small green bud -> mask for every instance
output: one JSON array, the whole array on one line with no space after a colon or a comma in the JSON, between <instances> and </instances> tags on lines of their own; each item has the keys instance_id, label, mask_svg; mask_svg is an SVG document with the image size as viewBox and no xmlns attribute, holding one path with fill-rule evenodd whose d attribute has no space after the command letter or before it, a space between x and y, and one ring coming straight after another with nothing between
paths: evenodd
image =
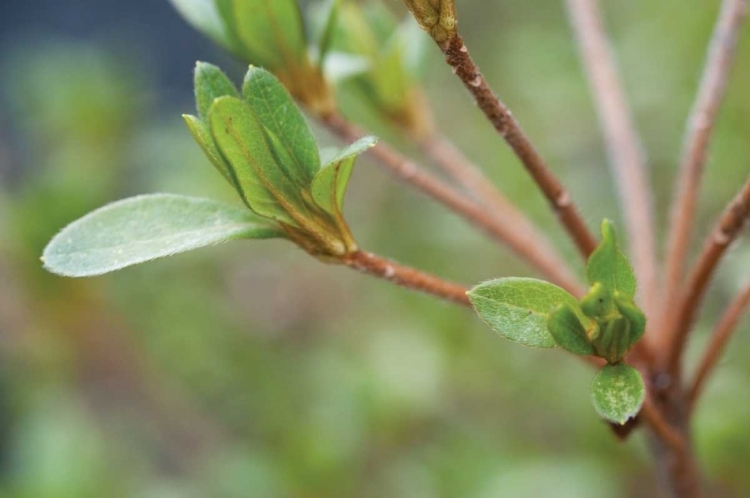
<instances>
[{"instance_id":1,"label":"small green bud","mask_svg":"<svg viewBox=\"0 0 750 498\"><path fill-rule=\"evenodd\" d=\"M581 355L590 355L595 354L595 350L591 342L588 334L584 326L573 308L567 303L561 303L548 315L547 322L547 326L548 330L559 346L574 354Z\"/></svg>"}]
</instances>

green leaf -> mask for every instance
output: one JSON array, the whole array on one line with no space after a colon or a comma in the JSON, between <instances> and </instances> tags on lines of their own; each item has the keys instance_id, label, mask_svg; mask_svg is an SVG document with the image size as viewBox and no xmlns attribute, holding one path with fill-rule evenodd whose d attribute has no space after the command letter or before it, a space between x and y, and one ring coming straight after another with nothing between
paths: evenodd
<instances>
[{"instance_id":1,"label":"green leaf","mask_svg":"<svg viewBox=\"0 0 750 498\"><path fill-rule=\"evenodd\" d=\"M592 285L599 281L611 292L617 291L624 297L631 300L635 297L636 282L633 270L627 259L619 249L614 229L609 221L604 219L601 226L602 241L590 256L587 265L586 271L588 282Z\"/></svg>"},{"instance_id":2,"label":"green leaf","mask_svg":"<svg viewBox=\"0 0 750 498\"><path fill-rule=\"evenodd\" d=\"M583 325L578 317L578 313L567 303L558 305L548 316L547 323L548 330L559 346L574 354L581 355L591 355L595 353L594 348Z\"/></svg>"},{"instance_id":3,"label":"green leaf","mask_svg":"<svg viewBox=\"0 0 750 498\"><path fill-rule=\"evenodd\" d=\"M208 119L208 113L213 101L220 97L224 96L239 97L237 90L231 81L218 67L208 63L202 62L196 64L194 79L194 88L198 113L201 118L205 120Z\"/></svg>"},{"instance_id":4,"label":"green leaf","mask_svg":"<svg viewBox=\"0 0 750 498\"><path fill-rule=\"evenodd\" d=\"M644 334L646 327L646 315L631 301L622 299L616 295L614 301L615 305L622 316L630 322L629 340L628 345L629 347L636 343Z\"/></svg>"},{"instance_id":5,"label":"green leaf","mask_svg":"<svg viewBox=\"0 0 750 498\"><path fill-rule=\"evenodd\" d=\"M113 203L96 210L69 225L54 237L45 249L42 259L46 268L51 272L66 276L79 277L99 275L151 260L235 239L285 237L284 232L274 224L258 218L245 208L236 207L206 199L167 194L155 194L135 197Z\"/></svg>"},{"instance_id":6,"label":"green leaf","mask_svg":"<svg viewBox=\"0 0 750 498\"><path fill-rule=\"evenodd\" d=\"M328 162L317 174L314 178L311 187L313 199L318 205L329 213L335 215L340 214L343 209L343 200L355 161L358 155L377 144L377 138L372 136L365 136L341 151Z\"/></svg>"},{"instance_id":7,"label":"green leaf","mask_svg":"<svg viewBox=\"0 0 750 498\"><path fill-rule=\"evenodd\" d=\"M249 207L259 215L292 225L297 226L302 218L310 218L307 208L301 196L303 189L299 183L288 176L288 170L278 163L270 148L266 134L247 103L232 97L222 97L215 101L209 113L210 129L218 148L231 167L240 189L243 199Z\"/></svg>"},{"instance_id":8,"label":"green leaf","mask_svg":"<svg viewBox=\"0 0 750 498\"><path fill-rule=\"evenodd\" d=\"M637 370L627 365L621 363L613 365L605 365L592 381L591 392L592 402L598 414L607 420L623 425L629 418L637 416L645 398L645 386L640 374Z\"/></svg>"},{"instance_id":9,"label":"green leaf","mask_svg":"<svg viewBox=\"0 0 750 498\"><path fill-rule=\"evenodd\" d=\"M226 31L221 17L213 0L169 0L172 4L188 23L214 41L227 48L231 48L232 43Z\"/></svg>"},{"instance_id":10,"label":"green leaf","mask_svg":"<svg viewBox=\"0 0 750 498\"><path fill-rule=\"evenodd\" d=\"M557 344L547 328L547 315L559 305L566 304L577 310L578 304L575 298L563 289L545 281L526 278L509 277L488 281L473 288L468 294L470 301L481 318L494 330L509 339L531 347L544 348L554 348ZM579 319L587 328L591 325L590 320L581 313Z\"/></svg>"},{"instance_id":11,"label":"green leaf","mask_svg":"<svg viewBox=\"0 0 750 498\"><path fill-rule=\"evenodd\" d=\"M307 49L303 22L301 13L296 0L234 0L233 5L237 34L252 58L249 62L267 67L273 70L299 66L307 58Z\"/></svg>"},{"instance_id":12,"label":"green leaf","mask_svg":"<svg viewBox=\"0 0 750 498\"><path fill-rule=\"evenodd\" d=\"M328 0L326 7L325 22L322 29L318 43L318 60L320 64L323 64L332 46L334 37L338 23L341 4L341 0Z\"/></svg>"},{"instance_id":13,"label":"green leaf","mask_svg":"<svg viewBox=\"0 0 750 498\"><path fill-rule=\"evenodd\" d=\"M297 183L302 188L308 189L313 178L320 168L320 160L316 141L304 117L285 88L274 75L263 69L251 66L246 74L243 86L243 94L247 103L259 122L271 137L271 145L281 167L286 171L286 175Z\"/></svg>"},{"instance_id":14,"label":"green leaf","mask_svg":"<svg viewBox=\"0 0 750 498\"><path fill-rule=\"evenodd\" d=\"M242 194L231 166L228 164L219 151L210 132L208 125L195 116L187 115L182 115L191 134L209 160L228 182L234 187L237 192Z\"/></svg>"}]
</instances>

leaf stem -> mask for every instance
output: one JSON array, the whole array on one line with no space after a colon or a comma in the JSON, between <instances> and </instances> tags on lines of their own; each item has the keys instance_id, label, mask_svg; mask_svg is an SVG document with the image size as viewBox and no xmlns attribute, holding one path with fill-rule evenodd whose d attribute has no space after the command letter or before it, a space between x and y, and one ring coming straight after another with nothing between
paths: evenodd
<instances>
[{"instance_id":1,"label":"leaf stem","mask_svg":"<svg viewBox=\"0 0 750 498\"><path fill-rule=\"evenodd\" d=\"M675 380L679 377L682 354L690 329L706 291L709 282L715 269L730 245L738 236L750 212L750 180L747 180L743 187L731 202L727 205L706 241L702 250L685 286L685 292L681 295L677 304L670 309L667 325L669 347L659 349L667 352L666 358L669 372Z\"/></svg>"},{"instance_id":2,"label":"leaf stem","mask_svg":"<svg viewBox=\"0 0 750 498\"><path fill-rule=\"evenodd\" d=\"M658 278L652 194L642 146L635 130L630 110L627 104L624 91L605 29L603 17L598 0L567 0L567 8L571 24L577 38L580 53L583 60L607 146L610 164L613 171L625 219L634 268L639 282L639 296L648 317L654 317L659 306Z\"/></svg>"},{"instance_id":3,"label":"leaf stem","mask_svg":"<svg viewBox=\"0 0 750 498\"><path fill-rule=\"evenodd\" d=\"M706 349L690 387L688 397L689 407L692 409L703 391L707 380L735 330L737 325L750 304L750 283L748 283L728 306L712 332L710 342Z\"/></svg>"},{"instance_id":4,"label":"leaf stem","mask_svg":"<svg viewBox=\"0 0 750 498\"><path fill-rule=\"evenodd\" d=\"M472 59L460 35L456 34L443 43L436 40L445 57L448 64L470 93L479 107L496 130L505 140L523 164L546 198L582 255L587 258L596 246L597 242L574 204L570 194L549 168L509 110L496 96Z\"/></svg>"},{"instance_id":5,"label":"leaf stem","mask_svg":"<svg viewBox=\"0 0 750 498\"><path fill-rule=\"evenodd\" d=\"M568 263L564 260L537 226L485 176L481 169L474 164L447 138L438 134L432 134L427 137L417 141L424 154L428 157L486 208L490 210L493 217L497 218L498 222L513 228L505 242L518 254L524 255L540 272L569 290L578 289L573 294L580 297L586 292L584 287L570 269Z\"/></svg>"},{"instance_id":6,"label":"leaf stem","mask_svg":"<svg viewBox=\"0 0 750 498\"><path fill-rule=\"evenodd\" d=\"M368 252L356 251L346 257L342 262L346 265L361 272L377 277L406 288L423 292L466 306L471 306L467 294L469 288L440 279L440 278L400 264Z\"/></svg>"},{"instance_id":7,"label":"leaf stem","mask_svg":"<svg viewBox=\"0 0 750 498\"><path fill-rule=\"evenodd\" d=\"M575 295L582 295L583 290L577 280L568 276L565 271L551 266L546 261L548 257L537 244L530 245L519 237L518 228L510 223L502 222L485 208L473 201L390 146L381 141L368 152L375 157L398 177L449 208L497 240L508 245L521 257L528 261L546 277ZM354 141L367 134L338 114L331 114L321 118L324 124L339 137L348 141Z\"/></svg>"},{"instance_id":8,"label":"leaf stem","mask_svg":"<svg viewBox=\"0 0 750 498\"><path fill-rule=\"evenodd\" d=\"M724 0L712 37L695 102L687 123L680 167L675 194L672 204L669 224L671 228L667 240L665 277L666 287L664 296L678 296L691 235L691 230L698 199L698 193L711 136L719 109L726 91L728 79L733 62L739 31L746 14L748 5L747 0Z\"/></svg>"}]
</instances>

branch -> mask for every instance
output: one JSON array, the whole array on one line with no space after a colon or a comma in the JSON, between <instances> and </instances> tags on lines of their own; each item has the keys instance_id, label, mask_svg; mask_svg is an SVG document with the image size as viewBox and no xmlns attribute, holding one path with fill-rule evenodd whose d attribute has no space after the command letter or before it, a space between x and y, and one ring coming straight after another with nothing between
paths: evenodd
<instances>
[{"instance_id":1,"label":"branch","mask_svg":"<svg viewBox=\"0 0 750 498\"><path fill-rule=\"evenodd\" d=\"M646 396L640 414L648 425L659 438L671 447L676 452L680 453L687 450L684 439L676 429L669 424L654 404L650 395Z\"/></svg>"},{"instance_id":2,"label":"branch","mask_svg":"<svg viewBox=\"0 0 750 498\"><path fill-rule=\"evenodd\" d=\"M579 290L572 293L579 296L586 292L566 263L545 236L525 214L497 188L491 182L476 165L472 163L448 139L434 134L428 137L418 141L423 153L427 156L485 207L491 211L491 215L501 223L513 228L513 238L506 241L516 253L528 252L527 257L543 274L554 277L556 281L566 282L568 287ZM533 252L529 252L529 248L534 248Z\"/></svg>"},{"instance_id":3,"label":"branch","mask_svg":"<svg viewBox=\"0 0 750 498\"><path fill-rule=\"evenodd\" d=\"M675 306L670 307L668 325L670 344L666 349L669 371L676 378L680 370L681 355L698 309L704 296L711 277L718 264L730 245L738 236L750 212L750 179L745 184L741 190L725 209L705 243L702 251L687 281L686 289Z\"/></svg>"},{"instance_id":4,"label":"branch","mask_svg":"<svg viewBox=\"0 0 750 498\"><path fill-rule=\"evenodd\" d=\"M689 391L688 401L691 408L695 405L705 386L707 379L716 365L726 345L729 341L737 325L750 304L750 283L748 283L727 308L712 332L710 342L705 352Z\"/></svg>"},{"instance_id":5,"label":"branch","mask_svg":"<svg viewBox=\"0 0 750 498\"><path fill-rule=\"evenodd\" d=\"M635 270L639 283L640 298L650 317L654 316L659 304L658 280L653 208L648 173L640 141L636 133L604 27L604 23L598 0L566 0L571 23L577 38L579 48L586 70L590 86L595 99L599 120L603 128L610 162L613 170L622 208L624 213Z\"/></svg>"},{"instance_id":6,"label":"branch","mask_svg":"<svg viewBox=\"0 0 750 498\"><path fill-rule=\"evenodd\" d=\"M529 244L528 240L513 224L500 221L480 205L468 199L449 185L422 168L385 143L381 142L369 152L397 176L418 189L437 200L494 238L506 244L525 260L529 262L547 278L575 295L582 295L583 291L577 279L563 266L554 266L547 262L549 255L544 252L543 246L536 244ZM337 113L321 118L326 126L344 140L353 141L362 137L366 134Z\"/></svg>"},{"instance_id":7,"label":"branch","mask_svg":"<svg viewBox=\"0 0 750 498\"><path fill-rule=\"evenodd\" d=\"M666 284L665 296L677 296L682 279L685 262L691 236L691 229L696 209L700 184L711 136L719 108L724 96L730 71L734 60L734 55L739 31L747 10L747 0L724 0L712 37L695 103L688 120L675 196L672 202L670 218L670 231L668 236L665 278Z\"/></svg>"},{"instance_id":8,"label":"branch","mask_svg":"<svg viewBox=\"0 0 750 498\"><path fill-rule=\"evenodd\" d=\"M471 306L467 294L469 288L442 280L438 277L407 267L373 254L361 251L357 251L346 257L342 263L361 272L384 279L395 284L406 288L423 292L466 306Z\"/></svg>"},{"instance_id":9,"label":"branch","mask_svg":"<svg viewBox=\"0 0 750 498\"><path fill-rule=\"evenodd\" d=\"M505 140L515 153L547 199L560 221L571 237L585 259L594 249L597 243L574 204L570 195L546 164L505 105L495 95L472 59L461 37L456 33L446 41L438 43L454 73L458 76L473 97L476 103L497 131Z\"/></svg>"}]
</instances>

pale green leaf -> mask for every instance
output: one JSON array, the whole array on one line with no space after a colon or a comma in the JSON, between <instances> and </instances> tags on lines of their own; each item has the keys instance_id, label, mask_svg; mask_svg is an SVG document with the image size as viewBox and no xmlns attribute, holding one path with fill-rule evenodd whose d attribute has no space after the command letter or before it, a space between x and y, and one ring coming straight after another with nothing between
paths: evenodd
<instances>
[{"instance_id":1,"label":"pale green leaf","mask_svg":"<svg viewBox=\"0 0 750 498\"><path fill-rule=\"evenodd\" d=\"M624 297L631 300L635 297L636 282L633 270L627 259L618 247L616 235L614 229L609 221L604 219L601 226L602 239L599 245L589 257L586 270L587 279L591 285L599 281L611 292L617 291Z\"/></svg>"},{"instance_id":2,"label":"pale green leaf","mask_svg":"<svg viewBox=\"0 0 750 498\"><path fill-rule=\"evenodd\" d=\"M644 401L646 392L643 380L639 372L635 369L627 365L620 363L603 367L592 382L591 391L592 402L598 414L607 420L623 425L628 419L637 416Z\"/></svg>"},{"instance_id":3,"label":"pale green leaf","mask_svg":"<svg viewBox=\"0 0 750 498\"><path fill-rule=\"evenodd\" d=\"M221 17L218 11L214 0L169 0L172 4L188 23L217 43L227 48L231 48L231 41L227 34Z\"/></svg>"},{"instance_id":4,"label":"pale green leaf","mask_svg":"<svg viewBox=\"0 0 750 498\"><path fill-rule=\"evenodd\" d=\"M280 165L270 148L267 135L246 102L232 97L222 97L214 102L209 113L210 129L218 148L231 167L240 189L243 199L250 208L258 214L291 225L297 225L300 219L310 217L302 197L300 186L287 175L287 170Z\"/></svg>"},{"instance_id":5,"label":"pale green leaf","mask_svg":"<svg viewBox=\"0 0 750 498\"><path fill-rule=\"evenodd\" d=\"M555 340L558 346L574 354L581 355L591 355L595 353L594 347L591 343L587 334L586 330L580 320L574 308L567 303L559 304L548 316L547 323L548 330Z\"/></svg>"},{"instance_id":6,"label":"pale green leaf","mask_svg":"<svg viewBox=\"0 0 750 498\"><path fill-rule=\"evenodd\" d=\"M211 163L236 190L241 193L232 169L223 157L219 151L210 132L208 125L195 116L187 115L182 115L192 136Z\"/></svg>"},{"instance_id":7,"label":"pale green leaf","mask_svg":"<svg viewBox=\"0 0 750 498\"><path fill-rule=\"evenodd\" d=\"M265 66L273 70L299 66L307 58L307 46L301 12L296 0L234 0L233 4L237 34L252 59L247 62L259 65Z\"/></svg>"},{"instance_id":8,"label":"pale green leaf","mask_svg":"<svg viewBox=\"0 0 750 498\"><path fill-rule=\"evenodd\" d=\"M194 77L194 87L197 109L200 117L204 120L208 119L208 114L210 107L215 99L225 96L239 97L237 90L231 81L218 67L208 63L202 62L197 62Z\"/></svg>"},{"instance_id":9,"label":"pale green leaf","mask_svg":"<svg viewBox=\"0 0 750 498\"><path fill-rule=\"evenodd\" d=\"M247 103L259 122L272 138L271 143L280 165L286 172L287 176L297 183L300 188L307 189L320 168L320 160L316 141L304 117L285 88L274 75L263 69L251 66L246 74L243 86L243 94Z\"/></svg>"},{"instance_id":10,"label":"pale green leaf","mask_svg":"<svg viewBox=\"0 0 750 498\"><path fill-rule=\"evenodd\" d=\"M563 289L545 281L526 278L509 277L489 281L474 287L468 294L470 301L481 318L494 330L509 339L531 347L552 348L557 345L547 328L547 315L559 305L566 304L578 311L578 303L575 298ZM590 320L581 313L576 311L580 321L590 327Z\"/></svg>"},{"instance_id":11,"label":"pale green leaf","mask_svg":"<svg viewBox=\"0 0 750 498\"><path fill-rule=\"evenodd\" d=\"M372 136L366 136L353 143L333 157L317 174L313 180L311 189L313 198L318 205L331 214L340 213L343 209L343 201L356 157L372 147L377 143L377 138Z\"/></svg>"},{"instance_id":12,"label":"pale green leaf","mask_svg":"<svg viewBox=\"0 0 750 498\"><path fill-rule=\"evenodd\" d=\"M259 218L243 207L236 207L206 199L167 194L155 194L135 197L113 203L96 210L69 225L56 235L44 250L43 259L45 268L54 273L66 276L79 277L99 275L151 260L235 239L284 237L283 231L275 224Z\"/></svg>"}]
</instances>

